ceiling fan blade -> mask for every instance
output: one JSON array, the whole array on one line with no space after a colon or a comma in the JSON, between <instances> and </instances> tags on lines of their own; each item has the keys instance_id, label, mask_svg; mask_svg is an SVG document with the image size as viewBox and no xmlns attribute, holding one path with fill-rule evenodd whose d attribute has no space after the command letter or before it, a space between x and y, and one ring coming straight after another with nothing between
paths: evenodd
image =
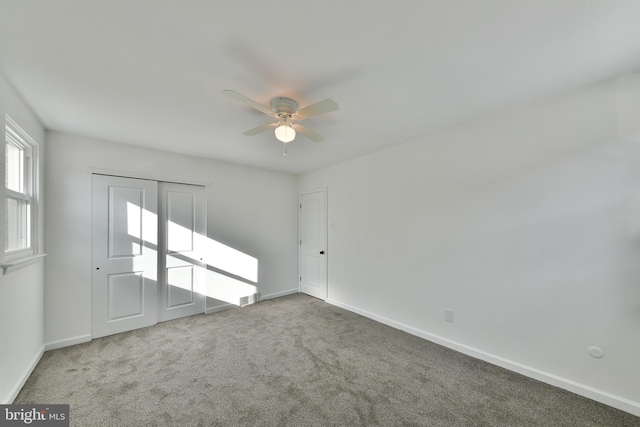
<instances>
[{"instance_id":1,"label":"ceiling fan blade","mask_svg":"<svg viewBox=\"0 0 640 427\"><path fill-rule=\"evenodd\" d=\"M295 131L300 134L308 138L317 143L325 140L325 137L312 130L305 126L298 124L293 124L292 126Z\"/></svg>"},{"instance_id":2,"label":"ceiling fan blade","mask_svg":"<svg viewBox=\"0 0 640 427\"><path fill-rule=\"evenodd\" d=\"M308 106L301 109L296 112L295 115L299 120L304 120L311 117L327 113L338 110L339 106L334 100L328 98L324 100Z\"/></svg>"},{"instance_id":3,"label":"ceiling fan blade","mask_svg":"<svg viewBox=\"0 0 640 427\"><path fill-rule=\"evenodd\" d=\"M273 112L268 108L258 103L235 91L231 90L224 90L223 93L231 98L236 100L263 113L270 116L274 116Z\"/></svg>"},{"instance_id":4,"label":"ceiling fan blade","mask_svg":"<svg viewBox=\"0 0 640 427\"><path fill-rule=\"evenodd\" d=\"M278 122L274 122L272 123L268 123L250 130L243 132L243 135L249 136L253 136L270 129L274 128L278 126Z\"/></svg>"}]
</instances>

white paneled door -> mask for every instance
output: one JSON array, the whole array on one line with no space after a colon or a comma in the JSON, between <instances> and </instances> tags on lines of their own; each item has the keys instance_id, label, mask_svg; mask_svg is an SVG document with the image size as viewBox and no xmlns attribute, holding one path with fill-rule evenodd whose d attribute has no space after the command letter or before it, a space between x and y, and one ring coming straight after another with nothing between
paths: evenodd
<instances>
[{"instance_id":1,"label":"white paneled door","mask_svg":"<svg viewBox=\"0 0 640 427\"><path fill-rule=\"evenodd\" d=\"M92 255L93 259L92 294L92 337L96 338L152 325L158 322L203 312L205 307L204 286L204 266L201 261L200 246L205 239L205 220L204 187L164 183L149 180L99 175L93 175L92 220Z\"/></svg>"},{"instance_id":2,"label":"white paneled door","mask_svg":"<svg viewBox=\"0 0 640 427\"><path fill-rule=\"evenodd\" d=\"M322 190L300 195L300 271L300 291L307 294L323 300L327 299L327 236L326 191Z\"/></svg>"},{"instance_id":3,"label":"white paneled door","mask_svg":"<svg viewBox=\"0 0 640 427\"><path fill-rule=\"evenodd\" d=\"M205 306L204 286L205 266L202 261L206 235L205 220L204 187L172 183L159 183L160 215L160 239L161 255L159 259L160 287L158 321L164 321L204 312Z\"/></svg>"},{"instance_id":4,"label":"white paneled door","mask_svg":"<svg viewBox=\"0 0 640 427\"><path fill-rule=\"evenodd\" d=\"M92 311L93 321L92 334L94 338L152 325L157 322L157 297L158 293L157 280L157 182L144 180L98 175L93 175L92 221L93 268L92 283Z\"/></svg>"}]
</instances>

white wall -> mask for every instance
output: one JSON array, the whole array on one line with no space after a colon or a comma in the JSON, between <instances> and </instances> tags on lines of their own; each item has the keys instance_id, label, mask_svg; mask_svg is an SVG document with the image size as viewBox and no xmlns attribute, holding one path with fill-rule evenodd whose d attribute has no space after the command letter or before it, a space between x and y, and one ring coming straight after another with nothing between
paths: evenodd
<instances>
[{"instance_id":1,"label":"white wall","mask_svg":"<svg viewBox=\"0 0 640 427\"><path fill-rule=\"evenodd\" d=\"M640 143L640 109L640 73L631 73L619 77L617 82L618 86L617 96L618 118L618 135L620 139L632 142Z\"/></svg>"},{"instance_id":2,"label":"white wall","mask_svg":"<svg viewBox=\"0 0 640 427\"><path fill-rule=\"evenodd\" d=\"M43 353L43 260L3 276L0 270L0 404L12 402L22 385ZM44 130L36 117L4 78L0 75L0 120L3 138L6 113L23 128L39 145L40 155L44 153ZM5 214L4 205L0 211L0 242L4 242ZM1 149L3 159L0 163L0 175L4 177L4 149ZM0 187L4 201L4 183ZM39 213L42 226L43 213L41 208ZM43 177L42 162L39 175Z\"/></svg>"},{"instance_id":3,"label":"white wall","mask_svg":"<svg viewBox=\"0 0 640 427\"><path fill-rule=\"evenodd\" d=\"M329 202L329 276L328 301L492 362L560 386L640 415L640 166L640 145L617 139L616 84L615 80L460 126L354 160L303 175L299 179L299 191L327 186ZM586 353L589 346L602 347L606 357L597 360ZM444 309L454 309L454 323L444 322Z\"/></svg>"},{"instance_id":4,"label":"white wall","mask_svg":"<svg viewBox=\"0 0 640 427\"><path fill-rule=\"evenodd\" d=\"M258 292L267 297L297 291L297 180L295 176L193 157L98 140L57 132L47 132L46 181L47 199L46 242L49 253L46 266L45 341L50 348L88 340L91 333L91 177L90 168L130 172L130 176L146 176L160 180L189 183L208 183L206 190L209 237L258 259ZM213 310L222 305L220 301L208 300L207 310Z\"/></svg>"}]
</instances>

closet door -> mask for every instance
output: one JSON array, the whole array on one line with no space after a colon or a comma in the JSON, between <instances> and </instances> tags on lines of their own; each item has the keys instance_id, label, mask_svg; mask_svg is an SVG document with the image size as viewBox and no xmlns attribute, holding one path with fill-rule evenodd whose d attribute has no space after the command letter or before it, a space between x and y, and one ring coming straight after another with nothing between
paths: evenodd
<instances>
[{"instance_id":1,"label":"closet door","mask_svg":"<svg viewBox=\"0 0 640 427\"><path fill-rule=\"evenodd\" d=\"M157 224L158 188L157 182L146 180L99 175L93 175L92 220L92 317L92 337L96 338L147 326L157 323L157 304L158 296L157 273Z\"/></svg>"},{"instance_id":2,"label":"closet door","mask_svg":"<svg viewBox=\"0 0 640 427\"><path fill-rule=\"evenodd\" d=\"M312 296L323 300L327 300L327 231L326 190L321 190L300 195L300 209L299 224L300 244L299 251L300 291Z\"/></svg>"},{"instance_id":3,"label":"closet door","mask_svg":"<svg viewBox=\"0 0 640 427\"><path fill-rule=\"evenodd\" d=\"M204 312L205 308L205 266L202 261L204 248L206 244L205 209L205 196L204 187L189 185L161 182L159 186L160 226L158 320L164 321Z\"/></svg>"}]
</instances>

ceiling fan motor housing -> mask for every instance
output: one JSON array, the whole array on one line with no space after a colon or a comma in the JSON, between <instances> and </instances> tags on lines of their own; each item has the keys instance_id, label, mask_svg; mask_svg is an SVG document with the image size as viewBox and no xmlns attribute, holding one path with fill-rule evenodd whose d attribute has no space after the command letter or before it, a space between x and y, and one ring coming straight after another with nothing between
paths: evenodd
<instances>
[{"instance_id":1,"label":"ceiling fan motor housing","mask_svg":"<svg viewBox=\"0 0 640 427\"><path fill-rule=\"evenodd\" d=\"M278 97L271 100L271 107L273 112L277 115L284 113L290 116L294 114L298 110L298 106L297 102L289 98L282 97Z\"/></svg>"}]
</instances>

